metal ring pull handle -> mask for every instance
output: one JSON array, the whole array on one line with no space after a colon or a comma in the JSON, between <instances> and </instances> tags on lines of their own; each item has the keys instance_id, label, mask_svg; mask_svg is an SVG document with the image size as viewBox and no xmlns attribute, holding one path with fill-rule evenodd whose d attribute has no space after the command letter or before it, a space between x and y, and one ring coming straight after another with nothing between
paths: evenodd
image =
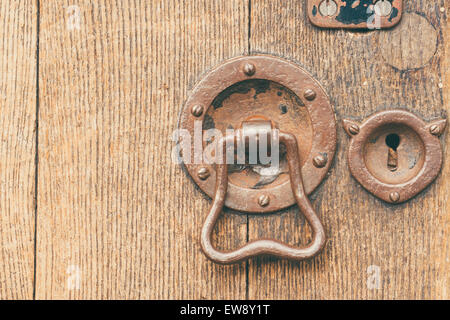
<instances>
[{"instance_id":1,"label":"metal ring pull handle","mask_svg":"<svg viewBox=\"0 0 450 320\"><path fill-rule=\"evenodd\" d=\"M264 239L250 242L236 250L228 252L218 250L212 245L211 238L214 227L224 205L228 186L228 173L226 161L221 162L224 164L217 164L216 192L211 209L204 224L201 235L201 243L202 249L206 256L213 261L222 264L229 264L236 263L254 256L263 255L269 255L298 261L310 258L319 253L325 244L326 238L324 228L312 206L304 190L297 142L296 138L292 134L279 132L279 141L286 146L290 178L293 193L297 203L301 211L305 216L313 231L314 237L312 242L306 248L298 248L273 240ZM235 135L222 138L219 142L219 148L225 149L226 143L228 139L235 139ZM224 161L227 153L223 152Z\"/></svg>"}]
</instances>

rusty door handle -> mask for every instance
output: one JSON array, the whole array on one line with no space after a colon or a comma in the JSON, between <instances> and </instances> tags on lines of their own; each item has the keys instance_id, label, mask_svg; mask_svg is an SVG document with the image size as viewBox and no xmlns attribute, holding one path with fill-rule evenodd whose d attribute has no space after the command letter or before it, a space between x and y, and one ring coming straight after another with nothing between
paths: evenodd
<instances>
[{"instance_id":1,"label":"rusty door handle","mask_svg":"<svg viewBox=\"0 0 450 320\"><path fill-rule=\"evenodd\" d=\"M323 248L326 239L324 229L307 196L315 190L327 175L336 151L336 121L333 107L323 87L304 69L288 61L268 55L238 57L225 61L205 75L192 91L180 115L179 129L180 133L174 154L200 189L214 200L201 232L201 247L208 258L221 264L231 264L259 255L268 255L295 260L303 260L314 256ZM300 248L269 239L254 241L232 251L220 251L212 245L211 234L224 206L237 211L252 214L272 213L290 207L297 203L312 228L314 237L310 244ZM269 137L278 139L277 144L267 144ZM279 148L278 142L282 143L284 148ZM225 152L218 154L222 147ZM255 142L255 137L259 145L250 142Z\"/></svg>"},{"instance_id":2,"label":"rusty door handle","mask_svg":"<svg viewBox=\"0 0 450 320\"><path fill-rule=\"evenodd\" d=\"M222 161L222 164L217 164L216 190L212 206L202 229L201 238L201 246L203 251L208 258L217 263L224 264L230 264L239 262L246 259L260 255L269 255L298 261L310 258L319 253L325 244L326 238L324 228L319 218L313 208L304 190L299 157L297 141L294 135L287 133L279 132L279 141L285 145L287 150L287 157L292 190L297 203L301 211L305 216L313 231L314 235L313 241L306 248L298 248L273 240L264 239L251 242L233 251L227 252L221 251L213 247L211 240L212 232L224 205L227 192L228 182L228 173L226 161ZM235 139L235 135L227 136L219 140L219 148L225 149L227 139ZM223 152L223 157L226 157L226 152Z\"/></svg>"}]
</instances>

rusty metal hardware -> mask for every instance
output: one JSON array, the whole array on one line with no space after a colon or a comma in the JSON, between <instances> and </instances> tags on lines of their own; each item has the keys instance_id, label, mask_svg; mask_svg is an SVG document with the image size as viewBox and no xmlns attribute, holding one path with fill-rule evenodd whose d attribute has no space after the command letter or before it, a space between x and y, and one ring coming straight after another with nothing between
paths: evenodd
<instances>
[{"instance_id":1,"label":"rusty metal hardware","mask_svg":"<svg viewBox=\"0 0 450 320\"><path fill-rule=\"evenodd\" d=\"M206 75L192 91L180 115L179 128L194 137L198 128L202 130L203 138L200 142L205 150L223 140L207 137L206 133L212 130L219 131L225 139L232 139L227 131L233 129L237 132L257 130L261 135L261 126L268 128L269 123L280 132L280 140L285 143L280 145L280 166L275 170L261 165L235 164L224 165L216 163L210 163L203 158L196 162L191 160L196 148L192 143L182 155L184 167L201 190L214 199L213 206L202 233L202 245L205 252L212 260L223 263L232 263L259 254L270 254L295 259L301 259L312 256L322 247L324 239L323 229L306 196L315 190L326 176L333 160L336 148L336 125L334 111L324 90L318 82L303 69L288 61L267 55L255 55L235 58L224 62ZM216 220L224 205L237 211L256 214L274 212L291 206L297 203L313 227L316 238L310 246L304 249L296 249L273 241L263 240L248 245L231 253L220 253L212 248L209 237ZM300 142L293 146L293 140Z\"/></svg>"},{"instance_id":2,"label":"rusty metal hardware","mask_svg":"<svg viewBox=\"0 0 450 320\"><path fill-rule=\"evenodd\" d=\"M179 128L188 131L194 137L196 123L204 131L211 129L220 130L225 136L227 129L237 129L243 121L253 116L261 116L274 122L280 130L294 135L299 142L299 153L305 190L307 195L315 190L327 174L333 159L336 147L336 125L334 111L325 92L319 83L303 69L288 61L267 55L255 55L235 58L224 62L205 76L192 91L180 116ZM280 172L272 172L263 168L237 165L229 167L229 183L225 206L238 211L254 213L263 213L272 212L286 208L296 203L289 179L287 162L281 159ZM209 197L214 198L215 192L216 170L215 166L202 160L199 164L191 160L195 151L193 144L190 149L191 161L183 160L186 169L195 182ZM262 207L259 200L262 195L270 196L270 202ZM202 147L207 148L211 141L205 140Z\"/></svg>"},{"instance_id":3,"label":"rusty metal hardware","mask_svg":"<svg viewBox=\"0 0 450 320\"><path fill-rule=\"evenodd\" d=\"M308 16L311 22L318 27L329 28L360 29L376 29L389 28L394 26L400 22L402 16L403 4L403 0L308 0L307 5Z\"/></svg>"},{"instance_id":4,"label":"rusty metal hardware","mask_svg":"<svg viewBox=\"0 0 450 320\"><path fill-rule=\"evenodd\" d=\"M211 209L202 229L201 240L202 249L208 258L215 262L223 264L229 264L238 262L259 255L270 255L295 260L301 260L313 257L323 248L326 239L324 228L304 191L303 182L301 175L301 167L298 152L297 140L294 135L286 133L280 132L279 137L280 142L286 146L289 169L290 180L293 193L300 209L313 229L314 237L312 243L305 248L297 248L272 240L260 240L251 242L236 250L229 252L225 252L215 249L211 242L212 233L217 220L223 208L227 194L228 180L228 171L225 163L226 153L226 144L227 140L233 144L240 135L244 137L249 136L244 132L239 131L236 135L224 137L219 142L219 148L223 148L223 164L217 165L216 186L216 190L214 200ZM257 132L251 133L258 136L269 132L264 124L258 123L250 129ZM270 128L270 121L268 125Z\"/></svg>"},{"instance_id":5,"label":"rusty metal hardware","mask_svg":"<svg viewBox=\"0 0 450 320\"><path fill-rule=\"evenodd\" d=\"M348 154L348 161L350 170L354 178L366 189L379 198L390 203L402 203L412 198L426 188L437 176L441 170L443 155L442 148L438 137L442 134L446 126L446 118L427 123L415 115L405 110L390 110L374 114L361 124L351 120L344 120L343 125L346 132L351 138Z\"/></svg>"}]
</instances>

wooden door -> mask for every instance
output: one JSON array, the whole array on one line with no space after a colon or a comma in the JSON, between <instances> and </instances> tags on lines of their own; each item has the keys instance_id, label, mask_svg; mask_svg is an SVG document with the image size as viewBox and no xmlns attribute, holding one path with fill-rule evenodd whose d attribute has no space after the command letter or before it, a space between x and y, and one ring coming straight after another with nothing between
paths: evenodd
<instances>
[{"instance_id":1,"label":"wooden door","mask_svg":"<svg viewBox=\"0 0 450 320\"><path fill-rule=\"evenodd\" d=\"M95 1L81 0L25 1L7 0L0 3L0 126L2 130L0 144L0 299L381 299L448 299L450 294L450 217L449 192L450 162L445 160L442 172L435 182L422 193L405 204L389 205L369 194L351 177L347 165L346 152L349 142L340 124L343 118L363 119L376 111L401 107L427 119L446 117L449 110L449 28L447 21L449 4L447 0L405 0L405 14L400 25L390 30L367 32L317 29L306 18L305 1L293 0L103 0ZM257 258L232 266L220 266L209 262L200 251L199 234L210 203L178 165L171 163L172 138L182 106L194 85L209 70L227 58L258 53L266 53L291 60L307 69L321 82L333 103L338 124L338 150L328 177L310 198L325 226L329 238L325 249L316 259L297 263L268 258ZM214 233L216 246L232 250L250 240L270 236L299 246L311 239L310 228L294 206L277 214L256 217L226 209ZM440 139L448 159L448 134L448 130Z\"/></svg>"}]
</instances>

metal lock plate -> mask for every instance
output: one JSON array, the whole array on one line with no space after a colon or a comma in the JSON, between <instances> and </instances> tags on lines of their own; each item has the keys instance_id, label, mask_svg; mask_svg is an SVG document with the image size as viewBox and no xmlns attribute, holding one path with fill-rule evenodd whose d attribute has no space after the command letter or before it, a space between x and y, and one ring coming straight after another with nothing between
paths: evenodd
<instances>
[{"instance_id":1,"label":"metal lock plate","mask_svg":"<svg viewBox=\"0 0 450 320\"><path fill-rule=\"evenodd\" d=\"M191 93L180 116L179 128L188 132L194 137L196 128L201 128L203 133L210 129L218 129L225 135L227 129L237 129L247 118L260 117L270 120L278 128L295 136L298 142L300 162L305 191L308 195L319 185L328 172L335 153L336 145L336 126L334 112L326 93L318 82L307 72L293 63L271 56L258 55L235 58L225 62L207 74ZM276 172L267 172L266 168L256 166L228 165L228 188L225 203L227 207L244 212L262 213L276 211L290 206L296 203L291 187L288 165L281 154L280 170ZM195 151L192 144L189 160L183 154L183 162L188 172L199 187L211 198L215 196L216 180L216 165L201 161L196 163L193 159ZM203 151L211 142L203 135Z\"/></svg>"},{"instance_id":2,"label":"metal lock plate","mask_svg":"<svg viewBox=\"0 0 450 320\"><path fill-rule=\"evenodd\" d=\"M446 125L446 120L442 119L428 124L415 115L405 110L390 110L377 113L365 120L361 125L351 120L343 120L345 130L351 138L348 154L348 161L351 173L358 182L367 190L384 201L391 203L401 203L410 199L419 193L435 179L440 171L443 157L441 144L438 138L444 130Z\"/></svg>"},{"instance_id":3,"label":"metal lock plate","mask_svg":"<svg viewBox=\"0 0 450 320\"><path fill-rule=\"evenodd\" d=\"M326 28L364 29L380 29L393 27L401 21L403 5L402 0L308 0L307 5L307 10L310 21L316 26Z\"/></svg>"}]
</instances>

